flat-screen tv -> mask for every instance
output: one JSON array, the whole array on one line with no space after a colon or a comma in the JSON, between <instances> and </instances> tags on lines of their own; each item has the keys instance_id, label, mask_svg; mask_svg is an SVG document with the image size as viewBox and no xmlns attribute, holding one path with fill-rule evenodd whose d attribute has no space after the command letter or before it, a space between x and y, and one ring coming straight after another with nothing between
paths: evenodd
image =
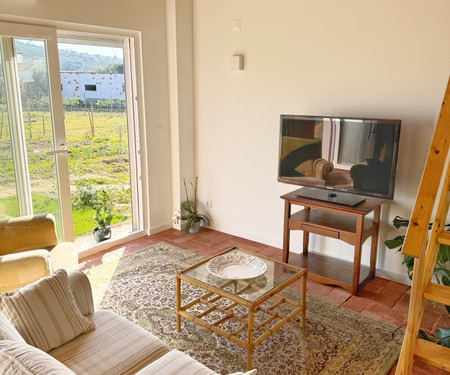
<instances>
[{"instance_id":1,"label":"flat-screen tv","mask_svg":"<svg viewBox=\"0 0 450 375\"><path fill-rule=\"evenodd\" d=\"M370 196L393 200L401 120L320 116L280 115L280 139L278 181L285 183L313 187L303 192L306 197L326 200L345 204L349 194L336 194L340 192L358 194L348 201L350 205L355 205L364 200L364 196ZM339 202L339 196L344 197L343 202Z\"/></svg>"}]
</instances>

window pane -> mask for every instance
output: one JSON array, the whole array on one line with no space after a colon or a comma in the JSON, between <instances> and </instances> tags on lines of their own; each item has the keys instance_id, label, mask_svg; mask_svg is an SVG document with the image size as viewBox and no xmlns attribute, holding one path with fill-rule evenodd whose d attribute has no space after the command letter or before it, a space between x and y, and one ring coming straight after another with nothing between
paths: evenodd
<instances>
[{"instance_id":1,"label":"window pane","mask_svg":"<svg viewBox=\"0 0 450 375\"><path fill-rule=\"evenodd\" d=\"M100 219L102 215L111 221L113 236L132 231L132 214L128 141L128 132L126 110L125 81L123 67L123 49L80 44L59 43L60 66L63 98L65 106L65 123L67 144L70 151L69 158L69 168L72 196L72 203L75 239L77 245L87 245L94 241L92 231L98 224L94 218Z\"/></svg>"}]
</instances>

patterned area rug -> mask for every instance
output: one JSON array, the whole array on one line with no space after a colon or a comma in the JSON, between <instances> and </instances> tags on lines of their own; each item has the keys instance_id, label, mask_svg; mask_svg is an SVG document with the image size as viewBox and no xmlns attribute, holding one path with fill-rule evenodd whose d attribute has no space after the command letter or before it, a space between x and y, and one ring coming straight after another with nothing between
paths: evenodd
<instances>
[{"instance_id":1,"label":"patterned area rug","mask_svg":"<svg viewBox=\"0 0 450 375\"><path fill-rule=\"evenodd\" d=\"M176 333L175 304L175 272L183 269L205 258L204 257L162 242L120 259L86 271L93 287L96 308L112 310L138 324L162 339L170 348L178 348L220 374L227 374L237 371L243 371L246 367L246 351L228 340L182 317L182 333ZM299 318L287 324L268 339L256 347L254 352L253 367L258 369L258 375L319 374L364 374L377 375L386 374L398 358L404 331L392 325L380 322L348 309L308 296L307 301L307 325L305 329L300 328ZM182 282L183 303L199 296L203 292L195 287ZM285 292L290 299L299 300L301 293L288 287Z\"/></svg>"}]
</instances>

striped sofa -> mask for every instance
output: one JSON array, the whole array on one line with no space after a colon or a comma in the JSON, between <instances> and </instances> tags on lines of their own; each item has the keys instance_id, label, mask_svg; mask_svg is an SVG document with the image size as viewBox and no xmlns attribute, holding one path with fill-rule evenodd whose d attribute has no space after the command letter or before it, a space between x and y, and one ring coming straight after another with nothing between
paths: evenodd
<instances>
[{"instance_id":1,"label":"striped sofa","mask_svg":"<svg viewBox=\"0 0 450 375\"><path fill-rule=\"evenodd\" d=\"M88 279L85 274L77 270L65 273L68 287L72 292L74 302L78 307L81 319L89 320L89 324L95 323L95 328L89 327L82 333L64 344L47 351L39 349L26 340L26 335L20 335L13 320L6 319L4 315L0 314L0 373L6 375L63 375L67 374L90 375L132 375L219 375L178 350L170 350L161 340L142 328L112 312L104 310L94 311L94 307L91 287ZM233 375L256 375L256 369L245 373L236 373ZM3 295L0 295L0 304L4 303Z\"/></svg>"}]
</instances>

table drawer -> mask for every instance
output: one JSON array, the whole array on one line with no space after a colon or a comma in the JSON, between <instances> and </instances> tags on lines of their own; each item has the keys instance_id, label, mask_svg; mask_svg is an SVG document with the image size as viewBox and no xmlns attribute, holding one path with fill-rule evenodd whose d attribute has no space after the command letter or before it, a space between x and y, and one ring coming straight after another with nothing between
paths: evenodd
<instances>
[{"instance_id":1,"label":"table drawer","mask_svg":"<svg viewBox=\"0 0 450 375\"><path fill-rule=\"evenodd\" d=\"M327 237L339 239L339 232L337 231L332 230L324 228L314 226L307 224L303 224L302 222L301 229L301 230L312 233L325 236Z\"/></svg>"}]
</instances>

